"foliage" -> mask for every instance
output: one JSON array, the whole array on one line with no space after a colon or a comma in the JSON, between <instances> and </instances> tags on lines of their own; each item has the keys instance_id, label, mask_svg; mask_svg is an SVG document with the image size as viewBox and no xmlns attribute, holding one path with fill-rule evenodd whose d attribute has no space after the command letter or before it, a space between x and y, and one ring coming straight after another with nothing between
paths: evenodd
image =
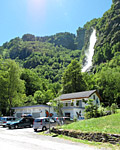
<instances>
[{"instance_id":1,"label":"foliage","mask_svg":"<svg viewBox=\"0 0 120 150\"><path fill-rule=\"evenodd\" d=\"M117 104L113 103L111 106L111 110L112 114L115 114L117 112L117 108L118 108Z\"/></svg>"},{"instance_id":2,"label":"foliage","mask_svg":"<svg viewBox=\"0 0 120 150\"><path fill-rule=\"evenodd\" d=\"M98 86L99 92L102 98L102 102L104 103L104 106L108 106L107 105L111 106L113 104L111 103L116 103L119 107L120 103L120 83L119 85L120 81L120 69L119 67L115 68L110 68L106 66L107 67L103 67L101 71L98 72L100 73L96 73L95 78L97 86Z\"/></svg>"},{"instance_id":3,"label":"foliage","mask_svg":"<svg viewBox=\"0 0 120 150\"><path fill-rule=\"evenodd\" d=\"M98 117L99 113L98 115L98 106L93 104L94 99L93 101L93 99L89 99L86 106L85 107L85 112L84 110L85 114L85 118L88 119Z\"/></svg>"},{"instance_id":4,"label":"foliage","mask_svg":"<svg viewBox=\"0 0 120 150\"><path fill-rule=\"evenodd\" d=\"M55 112L56 112L59 117L63 117L62 106L63 108L63 103L59 103L61 102L58 100L50 100L50 102L51 102Z\"/></svg>"},{"instance_id":5,"label":"foliage","mask_svg":"<svg viewBox=\"0 0 120 150\"><path fill-rule=\"evenodd\" d=\"M67 93L78 92L86 90L86 82L85 82L81 72L81 67L78 61L76 60L72 60L70 64L69 64L67 68L63 74L62 82L63 86L63 93Z\"/></svg>"},{"instance_id":6,"label":"foliage","mask_svg":"<svg viewBox=\"0 0 120 150\"><path fill-rule=\"evenodd\" d=\"M21 104L23 104L23 102L21 98L24 93L25 88L24 83L24 81L20 79L20 76L21 72L19 67L18 64L14 63L16 62L12 60L5 60L7 61L1 60L0 65L0 73L1 71L0 76L1 80L0 81L0 94L1 92L0 98L0 102L2 110L2 113L6 113L11 110L11 107L18 106Z\"/></svg>"},{"instance_id":7,"label":"foliage","mask_svg":"<svg viewBox=\"0 0 120 150\"><path fill-rule=\"evenodd\" d=\"M61 46L60 45L68 49L70 49L75 50L76 48L75 39L75 35L71 33L67 32L63 33L58 33L55 35L51 36L49 40L47 41L51 43L55 43L55 45Z\"/></svg>"},{"instance_id":8,"label":"foliage","mask_svg":"<svg viewBox=\"0 0 120 150\"><path fill-rule=\"evenodd\" d=\"M42 82L42 79L39 78L37 74L35 74L32 70L24 69L21 74L21 77L20 78L25 81L26 93L27 97L29 95L34 95L35 91L42 89L42 84L41 86Z\"/></svg>"},{"instance_id":9,"label":"foliage","mask_svg":"<svg viewBox=\"0 0 120 150\"><path fill-rule=\"evenodd\" d=\"M113 103L111 106L107 106L107 107L100 106L98 109L99 116L104 116L114 114L117 112L117 108L118 108L117 104Z\"/></svg>"}]
</instances>

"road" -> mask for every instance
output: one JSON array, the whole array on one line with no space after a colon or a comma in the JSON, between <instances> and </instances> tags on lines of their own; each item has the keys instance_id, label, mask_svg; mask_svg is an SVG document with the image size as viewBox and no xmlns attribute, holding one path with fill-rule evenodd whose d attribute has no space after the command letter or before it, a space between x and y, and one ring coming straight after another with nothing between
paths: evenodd
<instances>
[{"instance_id":1,"label":"road","mask_svg":"<svg viewBox=\"0 0 120 150\"><path fill-rule=\"evenodd\" d=\"M11 130L9 129L0 127L0 149L9 150L98 150L98 149L84 144L78 143L73 142L62 139L56 138L58 137L54 137L39 135L39 134L34 132L32 128L16 129ZM104 149L105 150L103 147L102 150Z\"/></svg>"}]
</instances>

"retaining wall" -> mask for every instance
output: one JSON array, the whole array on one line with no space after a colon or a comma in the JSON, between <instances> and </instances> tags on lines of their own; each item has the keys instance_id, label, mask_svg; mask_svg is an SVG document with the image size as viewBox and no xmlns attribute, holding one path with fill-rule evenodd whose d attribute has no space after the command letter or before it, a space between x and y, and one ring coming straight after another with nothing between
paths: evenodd
<instances>
[{"instance_id":1,"label":"retaining wall","mask_svg":"<svg viewBox=\"0 0 120 150\"><path fill-rule=\"evenodd\" d=\"M108 142L112 144L120 144L120 135L116 134L99 133L83 133L78 131L66 130L61 129L53 128L51 131L57 134L61 134L63 135L72 137L84 140L99 142Z\"/></svg>"}]
</instances>

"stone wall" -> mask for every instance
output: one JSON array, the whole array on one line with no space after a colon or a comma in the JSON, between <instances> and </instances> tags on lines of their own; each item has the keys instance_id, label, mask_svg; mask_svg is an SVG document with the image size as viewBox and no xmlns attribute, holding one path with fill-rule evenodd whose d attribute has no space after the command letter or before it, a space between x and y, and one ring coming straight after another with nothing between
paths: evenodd
<instances>
[{"instance_id":1,"label":"stone wall","mask_svg":"<svg viewBox=\"0 0 120 150\"><path fill-rule=\"evenodd\" d=\"M78 131L66 130L61 129L53 128L51 131L57 134L61 134L63 135L72 137L84 140L99 142L108 142L112 144L120 144L120 135L114 134L100 133L83 133Z\"/></svg>"}]
</instances>

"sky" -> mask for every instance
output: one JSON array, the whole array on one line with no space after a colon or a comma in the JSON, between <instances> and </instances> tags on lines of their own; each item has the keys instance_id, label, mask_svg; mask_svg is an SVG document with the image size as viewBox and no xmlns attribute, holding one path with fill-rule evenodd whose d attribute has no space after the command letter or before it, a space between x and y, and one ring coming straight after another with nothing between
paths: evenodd
<instances>
[{"instance_id":1,"label":"sky","mask_svg":"<svg viewBox=\"0 0 120 150\"><path fill-rule=\"evenodd\" d=\"M85 23L95 18L99 18L109 9L110 9L112 2L112 0L0 0L0 47L3 43L7 42L16 37L20 37L20 38L25 34L29 33L34 35L37 36L42 36L53 35L60 32L68 32L76 34L76 29L77 31L78 27L83 27Z\"/></svg>"}]
</instances>

